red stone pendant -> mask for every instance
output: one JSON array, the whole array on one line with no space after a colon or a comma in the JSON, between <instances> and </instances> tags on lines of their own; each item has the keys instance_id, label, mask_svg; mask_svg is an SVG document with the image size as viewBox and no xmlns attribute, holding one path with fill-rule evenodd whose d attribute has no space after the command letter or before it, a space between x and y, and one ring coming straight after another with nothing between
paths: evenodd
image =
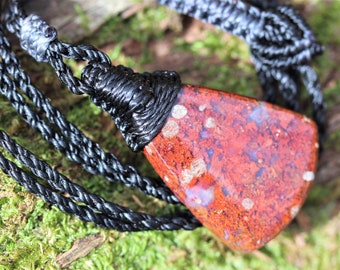
<instances>
[{"instance_id":1,"label":"red stone pendant","mask_svg":"<svg viewBox=\"0 0 340 270\"><path fill-rule=\"evenodd\" d=\"M162 130L144 149L144 153L161 177L178 198L197 218L205 226L226 243L231 249L247 253L264 245L286 227L297 214L307 195L308 190L315 175L318 147L317 129L312 121L303 116L267 103L234 94L186 85L179 93L178 99Z\"/></svg>"}]
</instances>

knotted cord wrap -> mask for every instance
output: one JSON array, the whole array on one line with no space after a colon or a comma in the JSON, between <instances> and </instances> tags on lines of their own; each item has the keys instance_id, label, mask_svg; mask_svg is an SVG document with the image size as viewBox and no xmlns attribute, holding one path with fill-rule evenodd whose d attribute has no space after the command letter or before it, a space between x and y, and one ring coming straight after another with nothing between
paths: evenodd
<instances>
[{"instance_id":1,"label":"knotted cord wrap","mask_svg":"<svg viewBox=\"0 0 340 270\"><path fill-rule=\"evenodd\" d=\"M276 92L279 92L286 101L289 108L300 112L300 105L298 101L300 76L311 97L312 102L314 119L319 129L321 143L325 137L325 114L326 108L316 74L312 69L300 68L309 66L312 58L322 53L323 47L318 43L314 34L300 15L291 6L283 5L278 5L278 1L267 1L249 0L250 5L243 1L225 0L212 1L192 0L159 0L160 4L166 5L180 13L189 15L215 26L241 38L249 45L252 56L264 94L265 101L276 102L277 98ZM306 72L301 73L302 69Z\"/></svg>"},{"instance_id":2,"label":"knotted cord wrap","mask_svg":"<svg viewBox=\"0 0 340 270\"><path fill-rule=\"evenodd\" d=\"M303 20L291 6L279 6L265 10L249 5L241 1L227 0L221 1L183 0L159 0L159 3L167 6L183 14L187 14L203 21L209 23L245 40L250 47L254 60L266 65L278 68L301 64L310 62L311 58L323 52L323 47L317 42L315 36Z\"/></svg>"},{"instance_id":3,"label":"knotted cord wrap","mask_svg":"<svg viewBox=\"0 0 340 270\"><path fill-rule=\"evenodd\" d=\"M58 76L69 88L74 94L89 94L93 102L111 115L130 148L135 151L139 151L156 136L163 125L169 113L181 87L180 77L176 72L166 71L157 71L153 73L136 73L131 69L122 66L116 67L111 66L111 61L105 54L88 45L74 46L57 40L56 29L50 26L38 16L32 14L21 20L21 30L16 29L15 24L8 27L15 33L19 33L21 45L28 53L38 61L49 62L54 68ZM90 61L89 65L83 71L82 80L75 78L67 65L63 62L63 57L77 60Z\"/></svg>"},{"instance_id":4,"label":"knotted cord wrap","mask_svg":"<svg viewBox=\"0 0 340 270\"><path fill-rule=\"evenodd\" d=\"M122 164L113 154L105 152L100 145L92 141L65 118L31 82L12 50L3 28L3 24L19 38L22 47L38 61L47 62L53 67L60 80L75 94L88 94L94 103L111 115L131 148L135 151L144 147L161 129L181 88L181 82L178 73L167 71L140 74L122 66L112 66L108 56L92 46L84 45L73 45L58 40L56 30L36 15L26 16L16 0L8 0L7 11L0 25L0 93L7 98L27 123L41 133L44 138L56 148L63 152L71 160L81 164L89 173L102 175L111 182L122 182L129 187L136 188L147 194L171 203L179 203L178 200L161 180L144 178L134 167ZM275 102L277 92L281 93L292 109L299 110L298 94L299 90L299 80L303 81L312 99L314 118L318 124L320 133L324 134L325 107L321 90L316 74L310 65L311 58L323 51L312 32L291 6L277 6L278 0L265 1L251 0L244 2L240 0L210 1L193 0L189 1L169 0L159 0L159 2L186 14L196 17L242 38L249 44L253 58L264 93L265 99ZM49 203L57 205L61 210L74 215L85 221L90 221L99 226L123 231L193 229L201 225L196 218L188 211L157 217L135 212L129 209L107 201L75 184L16 143L4 132L0 130L0 146L27 168L23 170L0 153L0 167L20 184ZM87 61L87 66L83 69L81 78L76 78L64 58ZM25 100L32 100L32 105Z\"/></svg>"},{"instance_id":5,"label":"knotted cord wrap","mask_svg":"<svg viewBox=\"0 0 340 270\"><path fill-rule=\"evenodd\" d=\"M32 175L26 172L15 164L7 159L0 153L0 164L3 171L15 179L28 190L40 197L45 201L56 206L66 213L70 213L76 216L83 221L92 222L101 227L123 231L168 230L184 229L191 230L201 225L188 211L176 212L176 216L166 215L159 217L154 217L146 214L135 212L130 209L107 201L99 196L90 193L80 186L71 182L68 178L60 174L54 170L45 162L38 159L31 153L16 143L4 132L0 130L0 146L12 154L18 160L31 171ZM66 192L68 196L61 195ZM37 181L33 176L41 180Z\"/></svg>"},{"instance_id":6,"label":"knotted cord wrap","mask_svg":"<svg viewBox=\"0 0 340 270\"><path fill-rule=\"evenodd\" d=\"M22 47L39 62L49 62L55 69L59 77L70 89L74 94L89 94L93 102L111 115L130 148L134 151L139 151L155 137L163 126L181 87L180 76L174 71L157 71L153 73L135 73L132 69L121 66L113 67L108 57L91 46L87 45L75 46L58 41L56 29L50 26L38 16L32 14L21 20L20 41ZM74 77L71 71L65 64L61 57L91 61L82 73L82 81Z\"/></svg>"},{"instance_id":7,"label":"knotted cord wrap","mask_svg":"<svg viewBox=\"0 0 340 270\"><path fill-rule=\"evenodd\" d=\"M45 97L41 91L31 84L29 76L22 68L20 62L12 51L10 43L5 34L2 24L0 24L0 53L2 58L0 64L0 87L1 94L9 100L12 105L28 124L41 133L45 140L64 153L72 161L81 164L84 169L92 174L98 174L103 176L108 180L112 182L120 182L129 187L138 189L147 194L170 203L178 203L178 199L173 194L160 179L150 179L143 176L133 166L121 164L116 156L103 150L99 144L91 140L87 137L78 128L68 121L60 111L51 105L49 99ZM86 54L83 54L102 61L107 61L108 57L102 53L96 53L92 50ZM70 54L81 54L85 45L77 49L73 46L70 50L63 50ZM15 33L20 33L19 29L15 30L18 25L15 20L9 19L10 25L9 29ZM16 6L10 6L16 13L21 14ZM26 102L26 98L32 101L33 107ZM41 111L45 114L46 119L41 118ZM22 20L21 15L17 17L18 22ZM5 17L12 18L13 14L11 13ZM65 48L66 44L61 44L60 48ZM58 58L57 65L60 64L61 58ZM68 67L64 74L71 71ZM17 90L21 89L22 93Z\"/></svg>"},{"instance_id":8,"label":"knotted cord wrap","mask_svg":"<svg viewBox=\"0 0 340 270\"><path fill-rule=\"evenodd\" d=\"M153 73L136 73L131 69L120 65L116 67L100 63L91 63L82 71L82 80L94 89L94 93L89 93L93 102L98 106L109 113L113 117L114 121L121 132L130 148L135 151L141 150L147 144L155 137L163 126L172 108L178 93L181 88L181 81L179 76L176 72L166 71L157 71Z\"/></svg>"},{"instance_id":9,"label":"knotted cord wrap","mask_svg":"<svg viewBox=\"0 0 340 270\"><path fill-rule=\"evenodd\" d=\"M31 56L35 58L36 61L41 62L48 62L46 52L51 42L57 38L57 32L55 28L50 26L37 15L31 14L25 18L22 22L20 34L20 43L23 49L25 49Z\"/></svg>"}]
</instances>

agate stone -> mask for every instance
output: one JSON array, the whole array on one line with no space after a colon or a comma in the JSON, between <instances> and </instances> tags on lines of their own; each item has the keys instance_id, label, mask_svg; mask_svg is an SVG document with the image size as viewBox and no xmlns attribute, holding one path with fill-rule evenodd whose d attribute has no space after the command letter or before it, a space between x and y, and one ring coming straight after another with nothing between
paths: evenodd
<instances>
[{"instance_id":1,"label":"agate stone","mask_svg":"<svg viewBox=\"0 0 340 270\"><path fill-rule=\"evenodd\" d=\"M306 198L308 191L315 176L318 148L317 129L313 121L304 116L268 103L233 94L195 86L184 85L172 110L164 126L157 136L144 148L144 153L162 179L178 198L197 218L205 226L232 249L237 251L246 252L259 248L278 234L294 219Z\"/></svg>"}]
</instances>

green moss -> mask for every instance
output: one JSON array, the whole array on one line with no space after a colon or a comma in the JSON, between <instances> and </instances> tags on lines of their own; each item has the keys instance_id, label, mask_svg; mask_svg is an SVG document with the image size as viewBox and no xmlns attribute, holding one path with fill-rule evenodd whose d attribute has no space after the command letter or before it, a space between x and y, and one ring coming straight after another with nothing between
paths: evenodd
<instances>
[{"instance_id":1,"label":"green moss","mask_svg":"<svg viewBox=\"0 0 340 270\"><path fill-rule=\"evenodd\" d=\"M188 81L188 83L203 85L213 88L237 93L243 95L255 97L260 97L260 88L253 64L249 60L250 54L247 46L244 41L223 32L217 29L207 29L204 33L204 37L198 39L192 42L187 42L182 39L178 38L175 41L176 49L185 51L189 51L198 58L195 63L195 71L202 71L202 76L200 76L199 81ZM219 60L210 61L210 59L217 56ZM203 55L205 58L201 59Z\"/></svg>"},{"instance_id":2,"label":"green moss","mask_svg":"<svg viewBox=\"0 0 340 270\"><path fill-rule=\"evenodd\" d=\"M276 238L260 250L254 253L245 255L231 251L220 242L206 229L202 228L192 231L120 233L112 230L104 230L66 214L28 193L0 171L0 269L58 269L55 259L57 255L70 249L75 240L89 235L99 233L105 236L105 243L86 256L72 263L69 269L253 269L340 269L340 219L337 209L339 196L336 184L314 187L301 213L308 221L294 223ZM256 97L260 97L260 89L253 66L249 59L248 47L238 39L224 34L218 30L212 29L205 32L205 38L191 42L187 42L180 38L174 38L171 53L189 52L194 62L194 71L184 67L180 70L189 83L194 83ZM0 99L0 128L5 130L19 142L66 175L92 192L100 195L108 200L116 202L136 210L158 215L175 211L177 208L158 201L116 183L110 183L101 177L88 174L76 164L67 160L60 152L56 151L18 117L7 101ZM150 42L160 42L167 28L179 32L174 25L168 24L167 20L174 20L173 13L162 7L144 10L126 21L117 17L111 20L86 43L91 43L99 47L113 43L108 53L115 62L143 70L143 64L156 61L155 56L148 48ZM23 59L24 64L34 72L42 73L45 78L36 82L39 86L57 91L46 91L56 105L66 114L67 118L82 130L88 136L102 145L107 151L115 153L123 162L137 166L146 176L155 176L154 171L141 154L134 154L127 148L108 115L102 112L89 101L87 97L75 100L67 90L59 90L60 83L52 75L52 70L43 68L39 65L30 65L31 60ZM339 3L332 0L330 5L319 2L309 20L323 42L338 44L336 33L338 25ZM339 65L330 61L331 57L327 53L315 63L322 78ZM325 97L331 107L339 101L339 83L335 82L325 89ZM141 54L137 56L125 55L124 44L127 40L132 40L141 45ZM335 149L340 143L340 138L335 132L328 140L325 147ZM70 60L69 64L79 77L82 64ZM204 75L193 78L193 71ZM214 64L210 65L211 57Z\"/></svg>"},{"instance_id":3,"label":"green moss","mask_svg":"<svg viewBox=\"0 0 340 270\"><path fill-rule=\"evenodd\" d=\"M340 45L340 34L338 25L340 24L340 20L339 16L340 10L340 1L331 1L323 2L325 1L320 2L315 9L315 13L308 19L308 21L313 29L319 29L322 31L318 31L317 34L318 39L324 44L335 44Z\"/></svg>"}]
</instances>

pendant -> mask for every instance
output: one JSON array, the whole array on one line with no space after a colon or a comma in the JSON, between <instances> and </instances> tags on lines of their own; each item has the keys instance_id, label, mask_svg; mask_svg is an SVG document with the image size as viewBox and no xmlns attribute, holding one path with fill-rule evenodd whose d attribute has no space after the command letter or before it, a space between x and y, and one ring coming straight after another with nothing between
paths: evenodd
<instances>
[{"instance_id":1,"label":"pendant","mask_svg":"<svg viewBox=\"0 0 340 270\"><path fill-rule=\"evenodd\" d=\"M233 250L243 252L249 252L262 246L277 235L294 219L306 198L309 188L315 177L318 151L318 140L317 129L314 122L304 116L268 103L233 94L195 86L183 85L173 109L161 131L144 149L144 154L166 184L183 204L192 212L201 223Z\"/></svg>"}]
</instances>

